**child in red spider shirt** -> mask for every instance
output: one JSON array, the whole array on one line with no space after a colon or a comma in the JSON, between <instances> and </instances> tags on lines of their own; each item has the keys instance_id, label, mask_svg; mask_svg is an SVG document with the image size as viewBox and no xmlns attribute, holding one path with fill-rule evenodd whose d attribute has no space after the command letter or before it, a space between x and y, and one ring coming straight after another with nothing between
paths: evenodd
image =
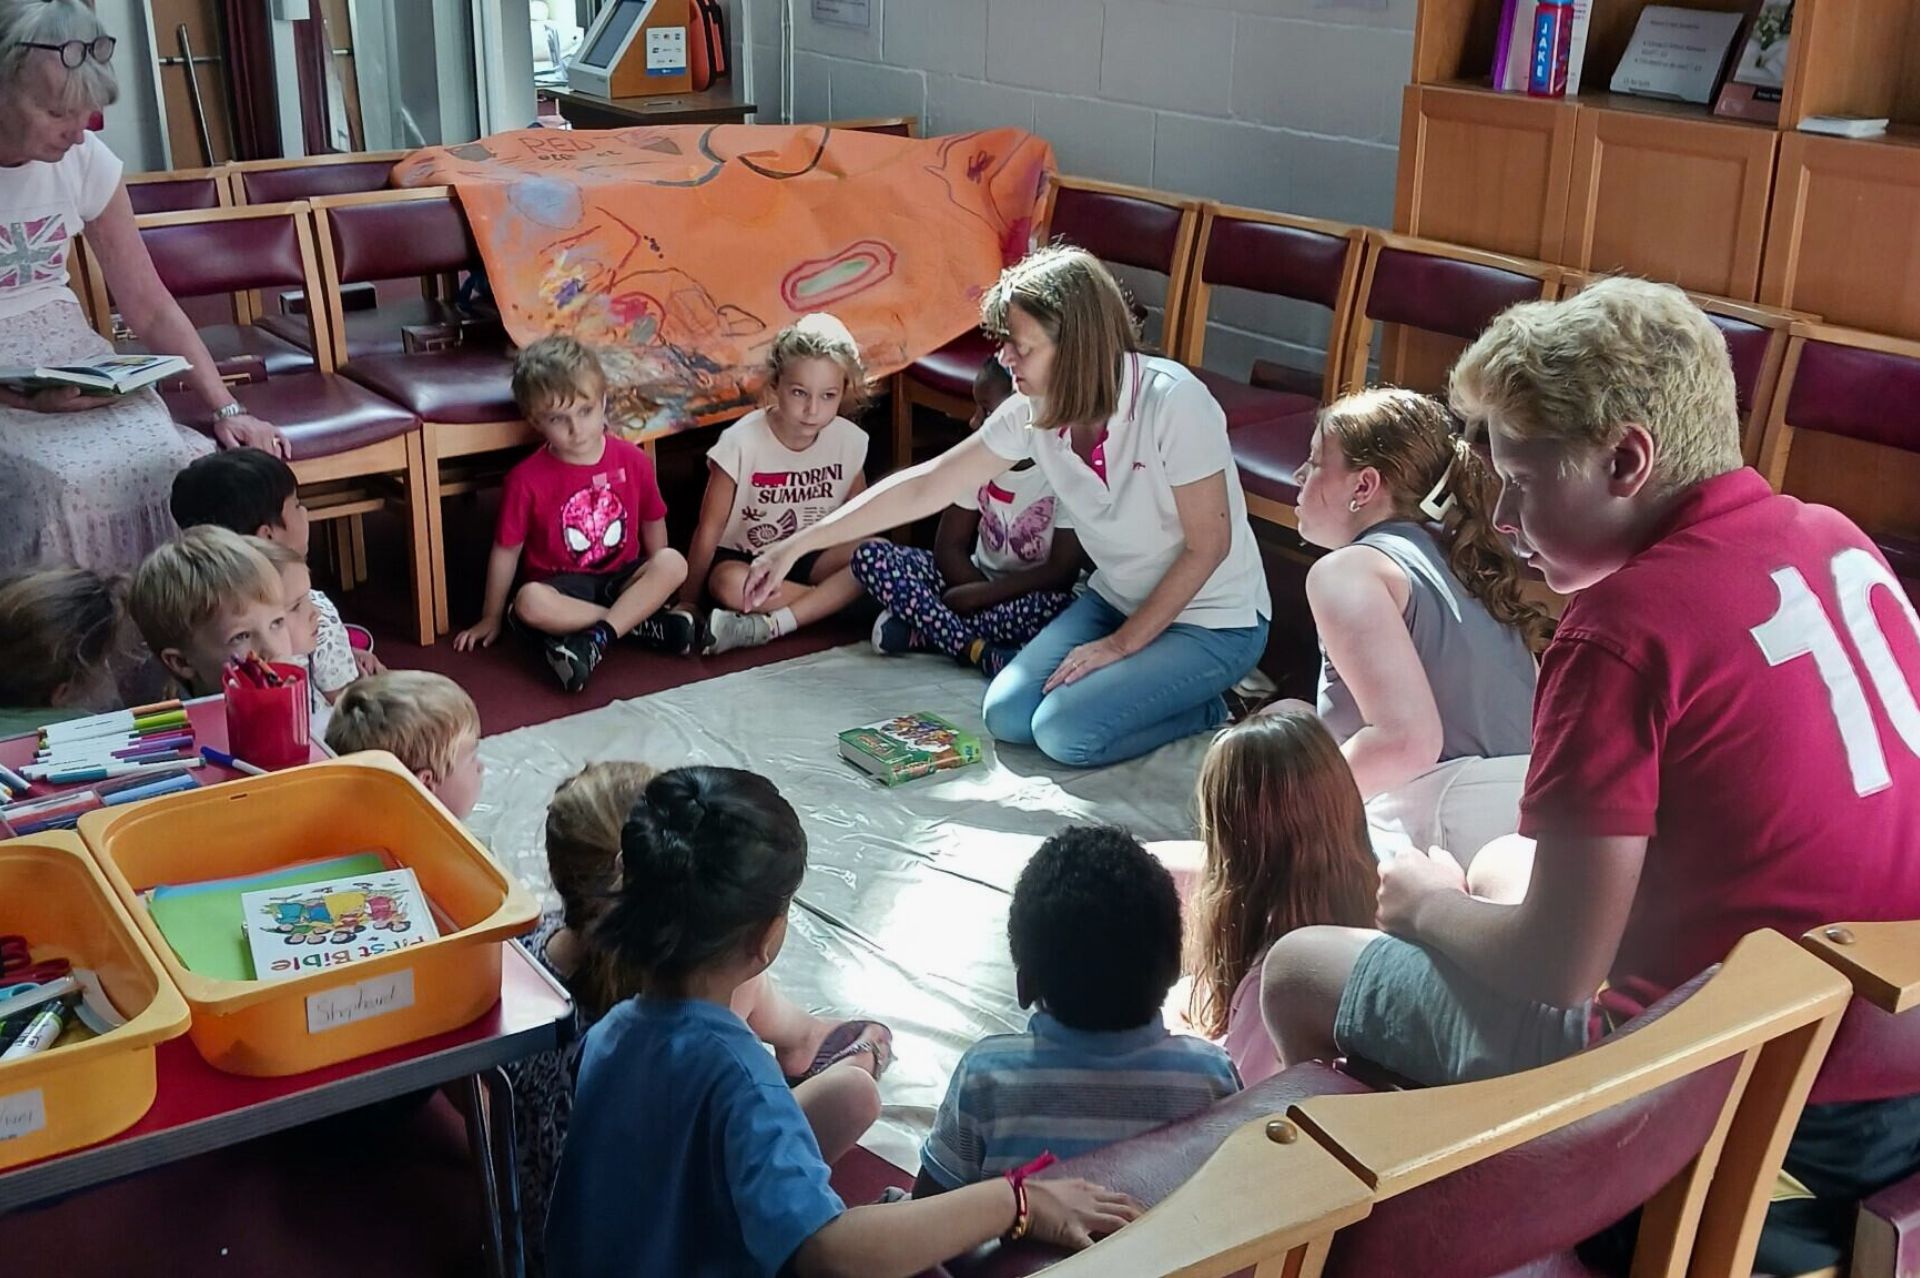
<instances>
[{"instance_id":1,"label":"child in red spider shirt","mask_svg":"<svg viewBox=\"0 0 1920 1278\"><path fill-rule=\"evenodd\" d=\"M692 649L698 626L692 614L663 607L687 576L685 558L667 546L666 513L652 462L641 448L605 430L606 378L596 355L574 338L556 335L532 343L517 357L511 385L517 406L546 443L507 474L480 621L454 637L456 651L491 645L501 632L515 578L524 560L526 580L512 596L512 618L542 638L545 657L566 691L580 691L615 639L631 633L649 647L681 655Z\"/></svg>"},{"instance_id":2,"label":"child in red spider shirt","mask_svg":"<svg viewBox=\"0 0 1920 1278\"><path fill-rule=\"evenodd\" d=\"M1874 544L1843 514L1775 493L1742 462L1731 365L1720 333L1676 288L1612 278L1562 302L1519 305L1498 318L1453 369L1453 402L1472 425L1484 425L1504 490L1494 517L1556 590L1574 596L1543 659L1519 830L1536 841L1525 899L1506 905L1471 897L1451 857L1404 856L1382 867L1377 931L1307 928L1279 940L1266 961L1262 1010L1284 1061L1355 1053L1429 1084L1512 1072L1567 1055L1723 957L1742 934L1764 927L1795 935L1827 921L1920 918L1920 618ZM1786 1165L1816 1195L1811 1204L1777 1204L1762 1241L1761 1268L1791 1274L1834 1263L1851 1233L1851 1201L1920 1165L1920 1097L1865 1105L1809 1107Z\"/></svg>"}]
</instances>

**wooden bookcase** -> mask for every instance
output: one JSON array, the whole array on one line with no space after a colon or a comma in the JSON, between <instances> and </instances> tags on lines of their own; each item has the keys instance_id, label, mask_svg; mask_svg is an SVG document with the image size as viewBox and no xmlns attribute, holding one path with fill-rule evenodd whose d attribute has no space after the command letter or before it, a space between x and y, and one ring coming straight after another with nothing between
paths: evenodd
<instances>
[{"instance_id":1,"label":"wooden bookcase","mask_svg":"<svg viewBox=\"0 0 1920 1278\"><path fill-rule=\"evenodd\" d=\"M1404 101L1396 229L1590 271L1625 271L1669 280L1695 291L1807 310L1834 322L1920 337L1920 0L1797 0L1779 127L1716 118L1708 106L1613 95L1606 88L1645 6L1640 0L1594 0L1580 95L1559 101L1495 92L1486 87L1502 0L1421 0L1416 16L1413 73ZM1807 114L1888 115L1896 124L1886 139L1843 140L1793 132ZM1679 0L1693 8L1747 11L1753 0Z\"/></svg>"}]
</instances>

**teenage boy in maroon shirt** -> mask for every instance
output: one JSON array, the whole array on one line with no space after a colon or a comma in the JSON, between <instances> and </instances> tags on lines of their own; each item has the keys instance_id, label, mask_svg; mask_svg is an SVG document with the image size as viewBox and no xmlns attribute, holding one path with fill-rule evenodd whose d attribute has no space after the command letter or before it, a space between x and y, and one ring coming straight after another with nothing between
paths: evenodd
<instances>
[{"instance_id":1,"label":"teenage boy in maroon shirt","mask_svg":"<svg viewBox=\"0 0 1920 1278\"><path fill-rule=\"evenodd\" d=\"M1405 855L1382 867L1377 931L1320 928L1295 931L1276 945L1265 965L1262 1008L1284 1061L1361 1055L1426 1084L1503 1074L1567 1056L1724 956L1744 933L1767 926L1792 936L1831 920L1920 919L1920 618L1872 542L1843 514L1777 494L1741 461L1732 369L1719 331L1674 287L1611 278L1564 301L1519 305L1498 318L1453 369L1452 397L1473 430L1483 427L1504 487L1495 520L1558 592L1574 596L1541 665L1520 831L1536 841L1525 898L1506 904L1471 897L1451 856ZM1852 1200L1920 1163L1920 1099L1808 1110L1787 1163L1816 1197L1774 1216L1762 1248L1798 1274L1845 1248Z\"/></svg>"}]
</instances>

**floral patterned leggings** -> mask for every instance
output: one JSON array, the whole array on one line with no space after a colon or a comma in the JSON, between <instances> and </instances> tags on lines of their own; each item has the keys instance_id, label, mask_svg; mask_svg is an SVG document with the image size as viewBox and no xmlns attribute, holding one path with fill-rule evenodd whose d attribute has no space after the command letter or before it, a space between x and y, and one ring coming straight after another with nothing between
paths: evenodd
<instances>
[{"instance_id":1,"label":"floral patterned leggings","mask_svg":"<svg viewBox=\"0 0 1920 1278\"><path fill-rule=\"evenodd\" d=\"M947 587L931 551L873 540L858 547L851 564L854 577L882 606L910 624L933 648L959 658L975 638L985 638L990 644L1022 647L1074 600L1070 592L1034 591L971 614L958 614L943 602L942 596Z\"/></svg>"}]
</instances>

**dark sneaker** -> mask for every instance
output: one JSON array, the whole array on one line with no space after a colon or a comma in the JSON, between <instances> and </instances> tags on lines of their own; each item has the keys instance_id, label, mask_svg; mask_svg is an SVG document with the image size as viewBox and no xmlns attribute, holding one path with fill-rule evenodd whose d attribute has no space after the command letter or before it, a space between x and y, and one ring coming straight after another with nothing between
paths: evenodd
<instances>
[{"instance_id":1,"label":"dark sneaker","mask_svg":"<svg viewBox=\"0 0 1920 1278\"><path fill-rule=\"evenodd\" d=\"M661 610L645 620L630 633L631 637L647 648L673 655L684 655L694 650L700 638L698 621L691 612L678 608Z\"/></svg>"},{"instance_id":2,"label":"dark sneaker","mask_svg":"<svg viewBox=\"0 0 1920 1278\"><path fill-rule=\"evenodd\" d=\"M988 644L983 647L975 663L989 681L996 678L1018 654L1019 649L1010 646Z\"/></svg>"},{"instance_id":3,"label":"dark sneaker","mask_svg":"<svg viewBox=\"0 0 1920 1278\"><path fill-rule=\"evenodd\" d=\"M604 656L604 646L593 633L585 631L562 637L548 637L544 646L546 659L565 690L569 692L578 692L584 689L589 678Z\"/></svg>"},{"instance_id":4,"label":"dark sneaker","mask_svg":"<svg viewBox=\"0 0 1920 1278\"><path fill-rule=\"evenodd\" d=\"M890 611L882 610L876 619L871 634L871 644L875 651L883 655L901 655L915 650L915 634L910 624Z\"/></svg>"}]
</instances>

